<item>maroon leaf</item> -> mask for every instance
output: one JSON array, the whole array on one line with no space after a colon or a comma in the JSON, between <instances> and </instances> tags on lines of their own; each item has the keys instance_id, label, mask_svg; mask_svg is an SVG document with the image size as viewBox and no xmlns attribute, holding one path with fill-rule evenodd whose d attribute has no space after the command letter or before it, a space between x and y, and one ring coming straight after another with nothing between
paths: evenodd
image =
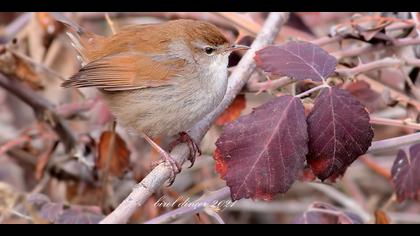
<instances>
[{"instance_id":1,"label":"maroon leaf","mask_svg":"<svg viewBox=\"0 0 420 236\"><path fill-rule=\"evenodd\" d=\"M256 52L255 58L257 65L266 72L276 75L293 77L296 79L301 80L310 79L314 81L322 81L331 75L335 70L337 63L336 58L328 54L325 50L314 44L306 42L289 42L279 46L269 46L261 50Z\"/></svg>"},{"instance_id":2,"label":"maroon leaf","mask_svg":"<svg viewBox=\"0 0 420 236\"><path fill-rule=\"evenodd\" d=\"M394 188L399 202L407 199L411 199L420 200L420 144L416 144L409 148L400 150L395 160L391 171Z\"/></svg>"},{"instance_id":3,"label":"maroon leaf","mask_svg":"<svg viewBox=\"0 0 420 236\"><path fill-rule=\"evenodd\" d=\"M316 99L314 106L308 117L309 147L309 154L307 160L315 175L322 180L324 180L331 176L334 177L344 174L346 168L360 156L366 153L371 144L373 137L373 132L369 120L369 116L362 104L346 91L335 87L323 89L320 94Z\"/></svg>"},{"instance_id":4,"label":"maroon leaf","mask_svg":"<svg viewBox=\"0 0 420 236\"><path fill-rule=\"evenodd\" d=\"M325 203L313 203L302 215L295 218L292 223L297 224L359 224L363 223L359 216L355 215L354 213L341 211L330 205Z\"/></svg>"},{"instance_id":5,"label":"maroon leaf","mask_svg":"<svg viewBox=\"0 0 420 236\"><path fill-rule=\"evenodd\" d=\"M237 200L243 198L254 198L269 200L276 194L286 192L290 187L303 169L306 155L308 151L307 142L308 142L307 127L304 113L304 109L300 99L287 95L275 99L255 109L250 115L244 116L226 125L220 138L216 143L218 150L218 162L222 164L225 174L224 178L231 190L232 200Z\"/></svg>"}]
</instances>

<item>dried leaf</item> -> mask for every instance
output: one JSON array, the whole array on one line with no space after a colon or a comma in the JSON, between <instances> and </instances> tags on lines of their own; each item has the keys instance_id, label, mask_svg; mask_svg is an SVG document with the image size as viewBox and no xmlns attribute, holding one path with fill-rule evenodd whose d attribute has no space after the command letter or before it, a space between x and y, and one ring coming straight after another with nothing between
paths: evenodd
<instances>
[{"instance_id":1,"label":"dried leaf","mask_svg":"<svg viewBox=\"0 0 420 236\"><path fill-rule=\"evenodd\" d=\"M375 213L375 224L390 224L390 220L386 213L382 210L376 210Z\"/></svg>"},{"instance_id":2,"label":"dried leaf","mask_svg":"<svg viewBox=\"0 0 420 236\"><path fill-rule=\"evenodd\" d=\"M305 157L308 151L307 143L308 141L307 128L305 120L304 109L300 99L287 95L275 99L255 109L252 113L226 125L220 138L216 143L216 145L221 155L221 162L228 167L224 178L231 190L233 200L237 200L243 198L254 198L268 200L272 199L275 194L280 193L284 193L289 189L304 167Z\"/></svg>"},{"instance_id":3,"label":"dried leaf","mask_svg":"<svg viewBox=\"0 0 420 236\"><path fill-rule=\"evenodd\" d=\"M274 75L295 77L294 78L300 80L310 79L314 81L322 81L329 77L335 70L337 63L336 58L327 53L325 50L314 44L306 42L289 42L279 46L269 46L261 50L256 52L255 58L257 65L265 71Z\"/></svg>"},{"instance_id":4,"label":"dried leaf","mask_svg":"<svg viewBox=\"0 0 420 236\"><path fill-rule=\"evenodd\" d=\"M17 78L27 83L32 88L38 90L43 88L42 80L38 74L33 66L22 58L7 48L4 48L0 54L0 72L6 74L4 75L10 76L14 78Z\"/></svg>"},{"instance_id":5,"label":"dried leaf","mask_svg":"<svg viewBox=\"0 0 420 236\"><path fill-rule=\"evenodd\" d=\"M363 81L357 81L348 85L345 89L351 93L354 96L371 112L373 112L383 108L387 107L388 103L388 101L386 101L385 96L383 96L375 91L371 89L371 87L367 82Z\"/></svg>"},{"instance_id":6,"label":"dried leaf","mask_svg":"<svg viewBox=\"0 0 420 236\"><path fill-rule=\"evenodd\" d=\"M129 151L125 142L118 134L110 131L106 131L102 133L98 146L98 157L96 161L96 165L98 169L108 171L112 175L119 177L123 175L129 166L130 163L129 160L130 151Z\"/></svg>"},{"instance_id":7,"label":"dried leaf","mask_svg":"<svg viewBox=\"0 0 420 236\"><path fill-rule=\"evenodd\" d=\"M215 123L220 126L222 126L227 123L237 119L241 114L241 112L245 109L246 105L245 95L240 94L236 97L232 103L216 121Z\"/></svg>"},{"instance_id":8,"label":"dried leaf","mask_svg":"<svg viewBox=\"0 0 420 236\"><path fill-rule=\"evenodd\" d=\"M394 22L401 21L395 18L389 18L375 15L375 16L370 15L361 16L355 17L344 23L336 26L333 35L340 35L345 36L348 38L354 38L368 42L375 42L371 39L377 39L387 41L392 39L384 33L387 26Z\"/></svg>"},{"instance_id":9,"label":"dried leaf","mask_svg":"<svg viewBox=\"0 0 420 236\"><path fill-rule=\"evenodd\" d=\"M14 189L13 187L5 183L0 182L0 217L6 217L9 213L10 210L12 210L16 203L18 199L19 195Z\"/></svg>"},{"instance_id":10,"label":"dried leaf","mask_svg":"<svg viewBox=\"0 0 420 236\"><path fill-rule=\"evenodd\" d=\"M373 137L373 131L369 121L369 116L362 104L346 91L335 87L323 89L320 94L316 99L314 107L308 117L309 147L309 154L307 158L308 162L316 176L322 180L332 177L337 177L345 172L346 168L360 156L366 153L371 144Z\"/></svg>"},{"instance_id":11,"label":"dried leaf","mask_svg":"<svg viewBox=\"0 0 420 236\"><path fill-rule=\"evenodd\" d=\"M345 212L341 211L334 207L328 204L324 203L314 203L300 216L296 217L293 221L294 224L362 224L363 222L360 217L350 212Z\"/></svg>"},{"instance_id":12,"label":"dried leaf","mask_svg":"<svg viewBox=\"0 0 420 236\"><path fill-rule=\"evenodd\" d=\"M398 201L403 201L406 199L411 199L420 200L420 144L416 144L408 148L400 150L395 160L391 170L392 178L394 189L396 193Z\"/></svg>"}]
</instances>

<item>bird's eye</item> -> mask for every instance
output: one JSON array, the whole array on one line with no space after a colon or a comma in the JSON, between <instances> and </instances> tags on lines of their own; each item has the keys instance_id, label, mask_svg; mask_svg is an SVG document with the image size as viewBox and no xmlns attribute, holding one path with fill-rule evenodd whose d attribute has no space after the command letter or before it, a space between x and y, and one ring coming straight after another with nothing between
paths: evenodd
<instances>
[{"instance_id":1,"label":"bird's eye","mask_svg":"<svg viewBox=\"0 0 420 236\"><path fill-rule=\"evenodd\" d=\"M210 47L205 47L204 50L206 54L210 55L216 50L214 48Z\"/></svg>"}]
</instances>

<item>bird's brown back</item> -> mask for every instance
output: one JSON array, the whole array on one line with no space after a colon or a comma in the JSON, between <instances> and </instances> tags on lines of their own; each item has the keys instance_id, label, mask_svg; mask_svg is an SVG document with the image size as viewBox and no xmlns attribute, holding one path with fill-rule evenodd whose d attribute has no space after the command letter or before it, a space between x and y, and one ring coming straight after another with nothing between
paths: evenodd
<instances>
[{"instance_id":1,"label":"bird's brown back","mask_svg":"<svg viewBox=\"0 0 420 236\"><path fill-rule=\"evenodd\" d=\"M117 34L103 38L102 37L90 39L91 43L84 48L86 57L91 61L105 56L128 51L133 51L145 53L164 53L167 48L170 41L183 38L187 42L191 42L195 39L199 39L211 45L221 45L227 43L228 41L224 35L214 26L206 22L190 20L176 20L157 24L133 25L123 27ZM90 41L88 39L84 41Z\"/></svg>"}]
</instances>

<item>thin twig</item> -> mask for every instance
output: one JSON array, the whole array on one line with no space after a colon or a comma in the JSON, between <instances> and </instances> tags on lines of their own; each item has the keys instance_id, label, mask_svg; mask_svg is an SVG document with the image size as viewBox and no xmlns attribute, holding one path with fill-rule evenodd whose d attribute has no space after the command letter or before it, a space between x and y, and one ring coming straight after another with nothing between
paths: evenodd
<instances>
[{"instance_id":1,"label":"thin twig","mask_svg":"<svg viewBox=\"0 0 420 236\"><path fill-rule=\"evenodd\" d=\"M213 208L209 207L208 207L204 209L204 212L209 216L215 220L218 224L225 224L225 223L218 213Z\"/></svg>"},{"instance_id":2,"label":"thin twig","mask_svg":"<svg viewBox=\"0 0 420 236\"><path fill-rule=\"evenodd\" d=\"M0 145L0 157L2 156L10 150L16 147L24 144L30 141L30 137L28 135L24 135L16 139L14 139L5 143Z\"/></svg>"},{"instance_id":3,"label":"thin twig","mask_svg":"<svg viewBox=\"0 0 420 236\"><path fill-rule=\"evenodd\" d=\"M381 68L394 67L400 66L404 63L399 59L395 58L391 58L387 57L389 58L385 58L368 63L359 65L353 68L340 68L335 71L338 75L346 78L351 77L356 75L374 70L381 69Z\"/></svg>"},{"instance_id":4,"label":"thin twig","mask_svg":"<svg viewBox=\"0 0 420 236\"><path fill-rule=\"evenodd\" d=\"M14 209L12 209L11 208L10 213L16 216L26 220L30 222L33 222L33 219L30 217L21 213Z\"/></svg>"},{"instance_id":5,"label":"thin twig","mask_svg":"<svg viewBox=\"0 0 420 236\"><path fill-rule=\"evenodd\" d=\"M116 33L116 30L114 24L114 23L111 19L108 13L105 13L105 18L110 28L113 35L117 34Z\"/></svg>"},{"instance_id":6,"label":"thin twig","mask_svg":"<svg viewBox=\"0 0 420 236\"><path fill-rule=\"evenodd\" d=\"M420 124L405 120L399 120L384 118L373 116L371 114L370 119L370 123L373 124L380 125L391 126L407 128L418 130L420 130Z\"/></svg>"},{"instance_id":7,"label":"thin twig","mask_svg":"<svg viewBox=\"0 0 420 236\"><path fill-rule=\"evenodd\" d=\"M330 87L325 83L324 84L317 86L304 92L300 94L296 95L296 97L301 98L308 96L315 92L324 88Z\"/></svg>"},{"instance_id":8,"label":"thin twig","mask_svg":"<svg viewBox=\"0 0 420 236\"><path fill-rule=\"evenodd\" d=\"M369 154L367 154L358 158L369 168L373 171L381 176L385 177L387 180L391 179L391 174L389 170L384 168L376 163Z\"/></svg>"},{"instance_id":9,"label":"thin twig","mask_svg":"<svg viewBox=\"0 0 420 236\"><path fill-rule=\"evenodd\" d=\"M330 186L324 184L316 183L307 183L308 185L309 186L317 190L322 192L328 196L354 212L362 218L364 222L368 222L370 221L372 217L370 213L366 212L359 204L349 197Z\"/></svg>"},{"instance_id":10,"label":"thin twig","mask_svg":"<svg viewBox=\"0 0 420 236\"><path fill-rule=\"evenodd\" d=\"M281 78L274 80L269 80L262 82L257 81L259 80L253 80L251 79L247 85L247 90L250 92L256 92L260 93L260 92L272 90L281 88L294 82L296 82L296 80L292 78L288 77L281 77Z\"/></svg>"},{"instance_id":11,"label":"thin twig","mask_svg":"<svg viewBox=\"0 0 420 236\"><path fill-rule=\"evenodd\" d=\"M368 153L372 154L373 153L381 151L385 151L390 149L401 148L402 146L414 144L420 142L420 133L413 133L415 134L411 134L394 138L373 142L371 147L369 148Z\"/></svg>"},{"instance_id":12,"label":"thin twig","mask_svg":"<svg viewBox=\"0 0 420 236\"><path fill-rule=\"evenodd\" d=\"M66 119L68 119L81 114L82 113L91 110L94 106L98 100L97 98L92 98L94 99L89 99L79 102L75 102L61 105L56 107L55 110L57 114Z\"/></svg>"},{"instance_id":13,"label":"thin twig","mask_svg":"<svg viewBox=\"0 0 420 236\"><path fill-rule=\"evenodd\" d=\"M251 47L243 57L237 66L236 70L232 73L228 80L229 82L226 94L223 100L215 110L194 126L189 134L196 142L201 141L215 119L220 116L235 98L247 81L255 69L254 58L254 53L266 45L272 43L275 39L282 25L287 21L289 13L270 13L261 31L253 43ZM171 170L168 166L161 164L155 168L138 184L124 201L110 214L103 220L99 223L126 223L137 208L144 204L147 199L169 179ZM171 156L179 163L183 164L186 160L189 154L189 147L185 144L180 144L173 149Z\"/></svg>"}]
</instances>

